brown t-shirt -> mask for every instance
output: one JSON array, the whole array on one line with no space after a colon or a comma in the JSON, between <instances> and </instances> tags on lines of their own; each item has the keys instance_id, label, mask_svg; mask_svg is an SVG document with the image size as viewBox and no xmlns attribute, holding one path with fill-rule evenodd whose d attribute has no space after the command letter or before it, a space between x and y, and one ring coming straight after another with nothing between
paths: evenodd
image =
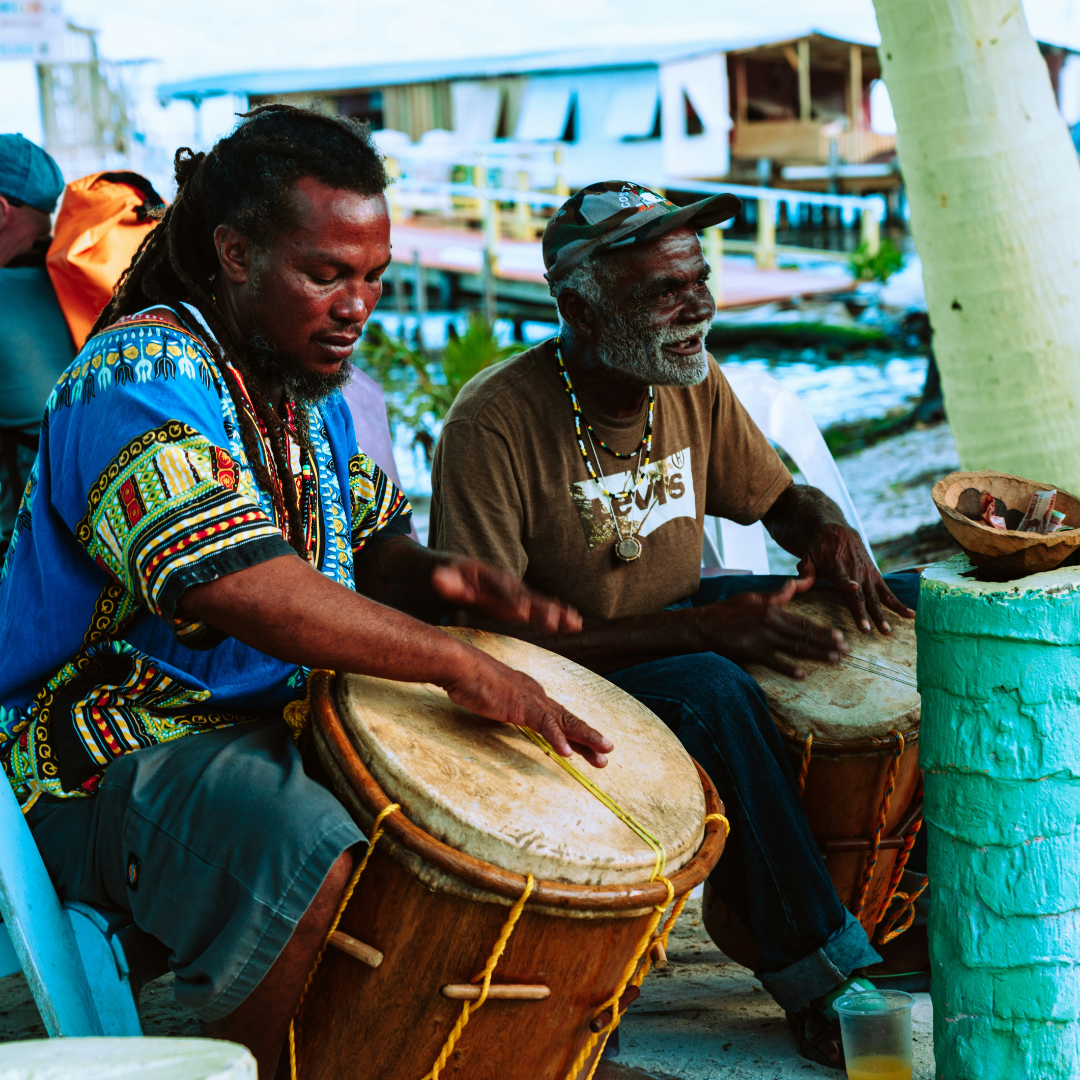
<instances>
[{"instance_id":1,"label":"brown t-shirt","mask_svg":"<svg viewBox=\"0 0 1080 1080\"><path fill-rule=\"evenodd\" d=\"M722 516L746 525L760 519L791 481L789 472L738 400L712 358L706 380L694 388L657 387L651 461L628 497L613 500L619 534L637 536L643 546L639 559L627 564L615 558L618 537L611 502L590 478L577 443L572 409L550 341L476 375L463 389L449 412L435 452L429 542L435 548L470 555L508 570L534 588L572 604L586 617L611 618L652 612L698 591L705 515ZM581 409L605 443L623 454L635 450L642 436L647 406L635 417L618 419L605 415L591 399L578 394ZM605 488L616 495L629 489L634 461L623 461L600 449Z\"/></svg>"}]
</instances>

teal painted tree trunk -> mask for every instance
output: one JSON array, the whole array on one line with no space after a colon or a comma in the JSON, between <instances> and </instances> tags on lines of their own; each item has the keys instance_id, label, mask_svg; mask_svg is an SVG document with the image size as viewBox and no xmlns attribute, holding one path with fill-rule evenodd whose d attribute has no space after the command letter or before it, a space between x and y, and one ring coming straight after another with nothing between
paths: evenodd
<instances>
[{"instance_id":1,"label":"teal painted tree trunk","mask_svg":"<svg viewBox=\"0 0 1080 1080\"><path fill-rule=\"evenodd\" d=\"M1019 0L874 0L882 39L880 56L897 123L899 157L911 210L911 228L920 255L948 417L964 469L999 469L1080 492L1080 164L1055 102L1045 63L1029 31Z\"/></svg>"}]
</instances>

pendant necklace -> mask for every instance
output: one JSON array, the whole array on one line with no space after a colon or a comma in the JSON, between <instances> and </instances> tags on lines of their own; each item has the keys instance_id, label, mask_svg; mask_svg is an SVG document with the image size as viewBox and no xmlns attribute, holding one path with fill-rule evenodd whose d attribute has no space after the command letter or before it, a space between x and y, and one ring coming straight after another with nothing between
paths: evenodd
<instances>
[{"instance_id":1,"label":"pendant necklace","mask_svg":"<svg viewBox=\"0 0 1080 1080\"><path fill-rule=\"evenodd\" d=\"M604 478L599 461L599 455L593 442L591 431L585 429L597 463L597 467L600 472L600 479L597 483L603 493L608 497L612 520L616 531L617 541L615 548L615 554L622 562L633 562L641 555L642 545L639 539L632 534L624 537L621 532L618 515L614 505L614 498L626 498L632 489L623 492L616 496L606 490L601 482ZM633 487L636 488L641 465L640 457L641 451L639 446L638 455L638 463L632 474L633 480Z\"/></svg>"},{"instance_id":2,"label":"pendant necklace","mask_svg":"<svg viewBox=\"0 0 1080 1080\"><path fill-rule=\"evenodd\" d=\"M625 499L638 485L642 468L648 465L651 453L655 400L655 390L651 384L648 389L648 410L641 440L636 450L637 463L631 473L632 483L631 488L616 495L607 490L598 452L593 439L594 435L600 446L619 459L628 460L635 456L635 451L620 453L607 446L603 439L593 431L592 426L583 416L561 354L561 343L558 337L555 341L556 354L566 390L572 404L578 445L589 476L608 499L617 539L615 554L622 562L632 562L641 556L642 542L634 535L623 536L614 504L614 499ZM595 471L585 445L585 437L589 440L598 466Z\"/></svg>"}]
</instances>

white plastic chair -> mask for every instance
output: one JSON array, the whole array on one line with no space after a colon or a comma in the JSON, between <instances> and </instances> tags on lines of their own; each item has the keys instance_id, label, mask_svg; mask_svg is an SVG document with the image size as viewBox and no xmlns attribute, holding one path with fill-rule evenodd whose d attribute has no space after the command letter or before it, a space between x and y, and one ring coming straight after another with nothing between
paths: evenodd
<instances>
[{"instance_id":1,"label":"white plastic chair","mask_svg":"<svg viewBox=\"0 0 1080 1080\"><path fill-rule=\"evenodd\" d=\"M795 394L770 375L742 368L724 367L723 371L735 394L766 438L780 447L794 460L805 482L820 489L838 504L848 523L858 531L872 559L873 553L860 519L843 480L813 417ZM746 527L726 519L706 517L702 564L705 568L728 567L756 574L769 574L769 566L764 527L759 521Z\"/></svg>"},{"instance_id":2,"label":"white plastic chair","mask_svg":"<svg viewBox=\"0 0 1080 1080\"><path fill-rule=\"evenodd\" d=\"M130 915L78 902L61 903L10 785L0 773L0 978L23 970L48 1034L53 1037L140 1036L142 1032L136 1004L143 984L167 971L167 949L133 924ZM383 393L375 382L358 371L344 392L357 430L358 442L395 482L399 483Z\"/></svg>"}]
</instances>

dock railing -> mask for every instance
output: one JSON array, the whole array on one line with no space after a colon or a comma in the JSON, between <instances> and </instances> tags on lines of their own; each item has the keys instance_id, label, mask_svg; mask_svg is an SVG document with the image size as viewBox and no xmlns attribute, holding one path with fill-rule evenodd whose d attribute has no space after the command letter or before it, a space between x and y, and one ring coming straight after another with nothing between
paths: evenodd
<instances>
[{"instance_id":1,"label":"dock railing","mask_svg":"<svg viewBox=\"0 0 1080 1080\"><path fill-rule=\"evenodd\" d=\"M387 167L396 180L387 193L394 221L403 221L407 213L435 213L444 218L481 224L484 238L484 277L490 283L498 273L498 245L504 234L516 240L536 240L548 221L540 211L560 207L570 193L563 171L563 147L544 144L475 145L440 143L434 145L386 146ZM874 255L880 246L880 225L887 211L882 195L856 196L669 177L650 178L653 188L705 195L730 193L756 203L757 234L755 240L725 240L721 226L705 229L704 248L713 272L711 284L719 302L722 297L722 252L752 253L760 269L775 269L778 254L847 261L848 253L777 245L776 226L782 205L790 218L798 206L835 207L850 224L859 219L860 238ZM452 177L455 173L469 179L438 179L437 174ZM492 290L490 284L485 289L487 307Z\"/></svg>"}]
</instances>

